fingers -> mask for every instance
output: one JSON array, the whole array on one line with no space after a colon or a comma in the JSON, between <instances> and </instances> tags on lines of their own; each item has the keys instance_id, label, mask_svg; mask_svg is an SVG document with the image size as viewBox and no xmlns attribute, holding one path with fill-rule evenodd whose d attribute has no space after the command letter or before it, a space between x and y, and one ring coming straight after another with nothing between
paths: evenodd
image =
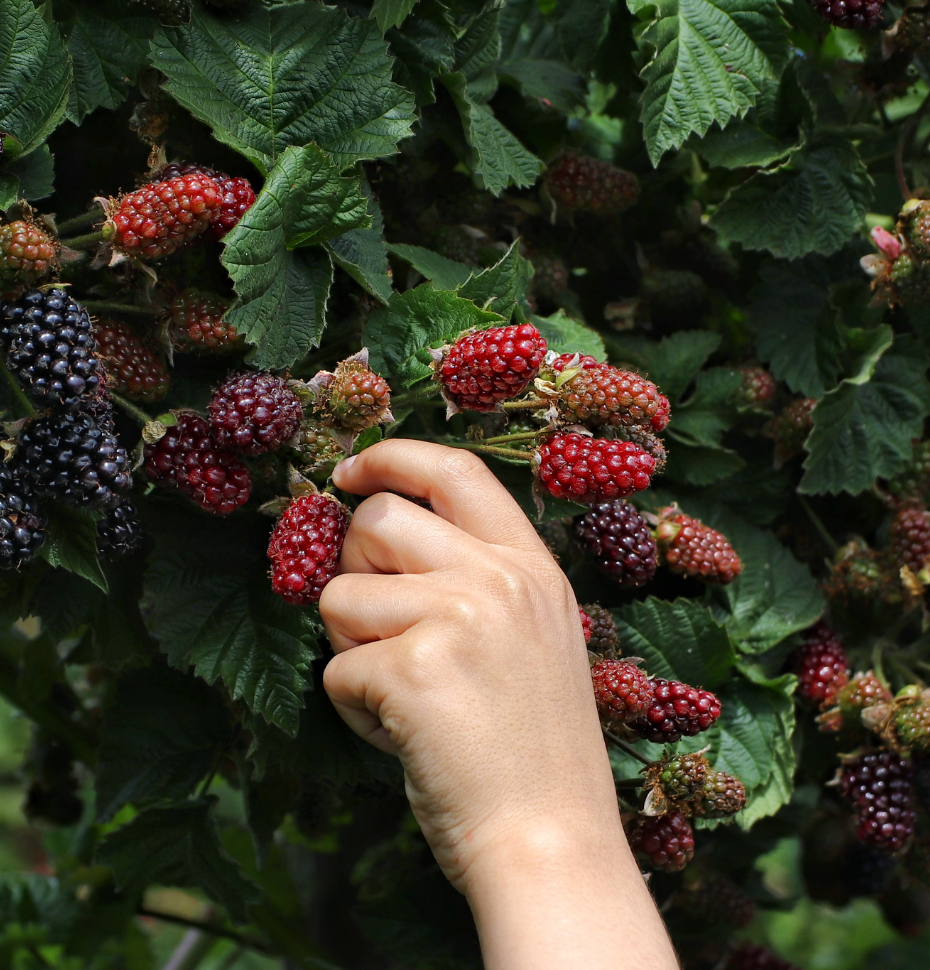
<instances>
[{"instance_id":1,"label":"fingers","mask_svg":"<svg viewBox=\"0 0 930 970\"><path fill-rule=\"evenodd\" d=\"M392 439L380 443L341 463L334 471L333 480L339 488L357 494L368 495L389 490L427 499L437 514L481 541L539 552L540 541L521 509L484 463L472 453L432 443L405 439Z\"/></svg>"}]
</instances>

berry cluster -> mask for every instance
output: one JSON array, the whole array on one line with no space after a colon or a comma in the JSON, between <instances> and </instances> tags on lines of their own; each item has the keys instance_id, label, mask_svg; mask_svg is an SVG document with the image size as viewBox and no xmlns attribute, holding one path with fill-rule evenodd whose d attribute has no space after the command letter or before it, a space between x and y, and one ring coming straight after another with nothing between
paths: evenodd
<instances>
[{"instance_id":1,"label":"berry cluster","mask_svg":"<svg viewBox=\"0 0 930 970\"><path fill-rule=\"evenodd\" d=\"M911 762L890 750L870 750L850 758L844 763L839 775L839 792L854 805L857 815L857 835L860 840L878 850L890 853L900 852L914 836L916 822L916 796Z\"/></svg>"},{"instance_id":2,"label":"berry cluster","mask_svg":"<svg viewBox=\"0 0 930 970\"><path fill-rule=\"evenodd\" d=\"M545 177L545 184L551 198L558 204L570 210L600 214L621 213L638 201L640 189L638 179L633 174L617 168L608 162L567 151L549 165Z\"/></svg>"}]
</instances>

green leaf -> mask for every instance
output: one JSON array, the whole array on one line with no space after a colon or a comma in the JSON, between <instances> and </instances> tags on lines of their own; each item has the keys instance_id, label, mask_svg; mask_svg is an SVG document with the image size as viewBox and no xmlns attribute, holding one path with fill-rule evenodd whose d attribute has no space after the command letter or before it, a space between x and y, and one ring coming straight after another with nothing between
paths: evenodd
<instances>
[{"instance_id":1,"label":"green leaf","mask_svg":"<svg viewBox=\"0 0 930 970\"><path fill-rule=\"evenodd\" d=\"M166 89L197 118L211 126L215 136L268 172L286 147L317 143L340 167L395 153L397 142L409 135L414 117L412 96L391 81L392 59L374 21L351 18L342 9L318 4L301 3L274 6L250 5L248 12L232 18L213 16L195 4L188 26L161 29L152 42L152 65L167 76Z\"/></svg>"},{"instance_id":2,"label":"green leaf","mask_svg":"<svg viewBox=\"0 0 930 970\"><path fill-rule=\"evenodd\" d=\"M603 361L607 356L602 337L597 333L560 310L548 317L531 315L530 320L546 340L548 349L558 354L576 353L589 355Z\"/></svg>"},{"instance_id":3,"label":"green leaf","mask_svg":"<svg viewBox=\"0 0 930 970\"><path fill-rule=\"evenodd\" d=\"M430 375L430 366L417 354L428 348L452 341L462 332L471 328L484 329L494 326L502 326L506 321L496 313L478 308L474 303L448 291L434 289L430 282L411 290L394 294L386 307L376 310L367 321L361 342L370 349L372 369L379 373L395 375L407 386Z\"/></svg>"},{"instance_id":4,"label":"green leaf","mask_svg":"<svg viewBox=\"0 0 930 970\"><path fill-rule=\"evenodd\" d=\"M930 386L926 377L927 355L915 342L905 337L897 337L892 346L890 327L883 326L874 333L872 345L862 359L858 373L842 382L819 402L813 412L814 427L804 446L809 453L804 465L805 473L798 490L810 494L859 493L871 487L877 477L890 478L910 460L912 440L922 436L924 420L930 412Z\"/></svg>"},{"instance_id":5,"label":"green leaf","mask_svg":"<svg viewBox=\"0 0 930 970\"><path fill-rule=\"evenodd\" d=\"M233 699L243 699L249 708L289 734L296 733L303 694L310 686L310 663L317 655L314 623L307 612L288 605L271 591L266 554L269 524L239 517L238 529L223 521L204 521L198 516L167 511L149 515L150 529L157 542L146 575L146 595L152 604L149 625L172 666L185 671L189 665L210 684L221 678Z\"/></svg>"},{"instance_id":6,"label":"green leaf","mask_svg":"<svg viewBox=\"0 0 930 970\"><path fill-rule=\"evenodd\" d=\"M401 25L412 11L418 0L375 0L372 6L370 16L376 20L379 30L384 34L388 29Z\"/></svg>"},{"instance_id":7,"label":"green leaf","mask_svg":"<svg viewBox=\"0 0 930 970\"><path fill-rule=\"evenodd\" d=\"M393 291L391 276L383 230L383 219L380 206L364 182L361 190L367 198L367 214L372 223L369 227L354 229L327 241L324 245L335 263L353 278L364 289L382 302L387 302Z\"/></svg>"},{"instance_id":8,"label":"green leaf","mask_svg":"<svg viewBox=\"0 0 930 970\"><path fill-rule=\"evenodd\" d=\"M727 630L707 608L692 600L682 598L669 602L651 597L645 601L631 603L614 613L625 655L641 657L650 676L683 681L691 685L713 690L726 681L736 660L736 655Z\"/></svg>"},{"instance_id":9,"label":"green leaf","mask_svg":"<svg viewBox=\"0 0 930 970\"><path fill-rule=\"evenodd\" d=\"M469 299L482 308L494 311L507 319L510 318L518 303L526 300L529 284L532 278L532 266L520 253L520 241L516 240L510 247L506 254L495 264L471 276L458 290L459 296Z\"/></svg>"},{"instance_id":10,"label":"green leaf","mask_svg":"<svg viewBox=\"0 0 930 970\"><path fill-rule=\"evenodd\" d=\"M619 341L622 347L630 346L636 356L635 362L669 399L672 404L676 404L698 372L720 345L720 335L702 330L679 331L658 342L641 340Z\"/></svg>"},{"instance_id":11,"label":"green leaf","mask_svg":"<svg viewBox=\"0 0 930 970\"><path fill-rule=\"evenodd\" d=\"M68 25L67 42L73 65L74 82L70 94L67 113L68 120L79 125L88 114L99 107L114 109L124 101L140 70L147 66L150 41L159 23L153 16L125 16L126 10L112 3L94 4L94 10L79 6Z\"/></svg>"},{"instance_id":12,"label":"green leaf","mask_svg":"<svg viewBox=\"0 0 930 970\"><path fill-rule=\"evenodd\" d=\"M456 290L470 278L472 270L469 266L447 258L428 249L414 245L388 243L387 250L407 262L425 278L434 282L440 290Z\"/></svg>"},{"instance_id":13,"label":"green leaf","mask_svg":"<svg viewBox=\"0 0 930 970\"><path fill-rule=\"evenodd\" d=\"M453 70L455 57L454 46L457 35L455 26L445 9L438 5L420 5L406 20L402 29L392 29L388 35L392 52L396 57L394 76L399 83L414 92L419 103L427 104L435 102L434 80L439 76Z\"/></svg>"},{"instance_id":14,"label":"green leaf","mask_svg":"<svg viewBox=\"0 0 930 970\"><path fill-rule=\"evenodd\" d=\"M98 863L113 868L117 888L134 896L140 896L147 887L154 884L186 888L200 888L213 900L225 908L234 922L242 924L249 922L249 905L260 900L260 892L222 848L211 810L216 799L202 799L159 808L150 808L138 814L132 821L107 835L97 847L96 858Z\"/></svg>"},{"instance_id":15,"label":"green leaf","mask_svg":"<svg viewBox=\"0 0 930 970\"><path fill-rule=\"evenodd\" d=\"M108 822L127 802L139 806L155 801L184 799L213 767L218 753L231 737L230 723L220 696L202 681L169 668L156 667L131 670L118 680L114 701L106 710L102 722L96 781L97 821Z\"/></svg>"},{"instance_id":16,"label":"green leaf","mask_svg":"<svg viewBox=\"0 0 930 970\"><path fill-rule=\"evenodd\" d=\"M785 164L773 170L760 172L730 191L711 219L711 224L724 242L738 242L748 250L767 250L779 257L794 259L811 252L829 254L839 249L862 225L872 196L872 181L854 146L848 139L837 136L825 136L792 155Z\"/></svg>"},{"instance_id":17,"label":"green leaf","mask_svg":"<svg viewBox=\"0 0 930 970\"><path fill-rule=\"evenodd\" d=\"M96 545L97 519L93 514L53 503L48 509L47 540L38 552L50 565L70 571L88 580L104 592L108 590L107 582L98 560Z\"/></svg>"},{"instance_id":18,"label":"green leaf","mask_svg":"<svg viewBox=\"0 0 930 970\"><path fill-rule=\"evenodd\" d=\"M26 155L36 149L55 128L66 112L72 77L71 62L63 41L55 28L49 25L31 0L4 0L0 7L0 131L13 135L22 145L21 152Z\"/></svg>"},{"instance_id":19,"label":"green leaf","mask_svg":"<svg viewBox=\"0 0 930 970\"><path fill-rule=\"evenodd\" d=\"M697 487L709 486L741 471L745 466L745 462L737 452L720 446L700 445L687 444L679 440L669 447L668 460L664 473L670 480ZM669 437L673 436L669 427Z\"/></svg>"},{"instance_id":20,"label":"green leaf","mask_svg":"<svg viewBox=\"0 0 930 970\"><path fill-rule=\"evenodd\" d=\"M732 402L742 383L742 376L739 372L725 368L713 368L699 373L694 394L673 409L674 427L669 427L668 434L677 441L698 446L718 447L725 431L729 429L735 418L735 408Z\"/></svg>"},{"instance_id":21,"label":"green leaf","mask_svg":"<svg viewBox=\"0 0 930 970\"><path fill-rule=\"evenodd\" d=\"M8 172L0 172L0 210L5 210L14 204L19 197L20 182L18 177Z\"/></svg>"},{"instance_id":22,"label":"green leaf","mask_svg":"<svg viewBox=\"0 0 930 970\"><path fill-rule=\"evenodd\" d=\"M104 596L98 594L92 602L93 612L89 620L88 629L92 636L95 660L113 672L129 664L157 655L157 648L148 633L140 609L140 601L142 594L142 570L138 563L107 564L105 571L108 587L108 595Z\"/></svg>"},{"instance_id":23,"label":"green leaf","mask_svg":"<svg viewBox=\"0 0 930 970\"><path fill-rule=\"evenodd\" d=\"M572 65L585 72L590 71L595 65L599 48L607 37L612 5L610 0L563 0L558 4L557 11L556 32L566 57Z\"/></svg>"},{"instance_id":24,"label":"green leaf","mask_svg":"<svg viewBox=\"0 0 930 970\"><path fill-rule=\"evenodd\" d=\"M494 115L489 106L475 102L467 90L467 77L460 73L452 73L442 78L454 101L461 117L467 142L471 148L470 165L478 185L497 196L510 186L519 188L532 186L545 168L544 163L525 148L520 142Z\"/></svg>"},{"instance_id":25,"label":"green leaf","mask_svg":"<svg viewBox=\"0 0 930 970\"><path fill-rule=\"evenodd\" d=\"M508 80L514 83L524 97L547 101L555 108L568 114L584 103L585 89L583 80L580 74L558 61L538 59L508 60L499 66L498 73L502 80Z\"/></svg>"},{"instance_id":26,"label":"green leaf","mask_svg":"<svg viewBox=\"0 0 930 970\"><path fill-rule=\"evenodd\" d=\"M787 157L798 148L797 140L780 140L749 120L735 120L723 130L711 130L701 139L694 139L688 145L702 155L711 166L735 169L747 167L764 168Z\"/></svg>"},{"instance_id":27,"label":"green leaf","mask_svg":"<svg viewBox=\"0 0 930 970\"><path fill-rule=\"evenodd\" d=\"M9 164L4 175L17 178L19 184L15 191L15 197L31 201L37 201L52 195L54 191L54 159L47 144L43 144L33 152L15 159ZM0 208L5 208L4 204L0 200Z\"/></svg>"},{"instance_id":28,"label":"green leaf","mask_svg":"<svg viewBox=\"0 0 930 970\"><path fill-rule=\"evenodd\" d=\"M787 27L774 0L659 0L654 4L643 0L627 0L630 10L648 22L640 36L640 42L655 52L640 74L646 86L642 98L642 121L649 155L655 166L666 151L679 148L693 131L702 137L715 121L722 127L732 118L742 116L756 102L766 80L779 77L787 58Z\"/></svg>"},{"instance_id":29,"label":"green leaf","mask_svg":"<svg viewBox=\"0 0 930 970\"><path fill-rule=\"evenodd\" d=\"M768 364L775 378L786 382L792 390L806 397L818 398L835 385L839 370L839 356L843 347L837 312L829 300L829 288L832 281L828 262L818 255L791 262L768 260L759 268L759 282L753 290L748 322L755 332L759 357Z\"/></svg>"}]
</instances>

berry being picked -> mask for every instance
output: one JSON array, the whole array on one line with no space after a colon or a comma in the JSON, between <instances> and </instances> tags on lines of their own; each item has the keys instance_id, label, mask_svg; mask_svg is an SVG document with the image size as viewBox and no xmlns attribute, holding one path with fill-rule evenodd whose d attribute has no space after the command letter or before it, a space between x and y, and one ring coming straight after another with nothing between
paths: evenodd
<instances>
[{"instance_id":1,"label":"berry being picked","mask_svg":"<svg viewBox=\"0 0 930 970\"><path fill-rule=\"evenodd\" d=\"M644 715L653 704L653 693L651 685L645 673L633 663L607 658L601 658L591 666L592 682L599 715L605 724L628 723Z\"/></svg>"},{"instance_id":2,"label":"berry being picked","mask_svg":"<svg viewBox=\"0 0 930 970\"><path fill-rule=\"evenodd\" d=\"M783 960L766 948L749 944L742 944L732 952L724 970L800 970L800 968Z\"/></svg>"},{"instance_id":3,"label":"berry being picked","mask_svg":"<svg viewBox=\"0 0 930 970\"><path fill-rule=\"evenodd\" d=\"M223 203L223 196L217 184L212 178L197 173L162 182L149 184L125 196L112 206L105 229L110 234L115 246L131 257L157 260L171 254L187 244L206 230Z\"/></svg>"},{"instance_id":4,"label":"berry being picked","mask_svg":"<svg viewBox=\"0 0 930 970\"><path fill-rule=\"evenodd\" d=\"M586 641L590 652L601 656L614 657L619 653L619 635L613 618L609 611L595 602L594 604L586 604L583 608L590 622L590 636Z\"/></svg>"},{"instance_id":5,"label":"berry being picked","mask_svg":"<svg viewBox=\"0 0 930 970\"><path fill-rule=\"evenodd\" d=\"M893 751L881 749L863 752L845 761L839 773L839 793L854 805L857 815L857 838L880 851L891 853L899 852L912 838L916 824L916 797L912 763Z\"/></svg>"},{"instance_id":6,"label":"berry being picked","mask_svg":"<svg viewBox=\"0 0 930 970\"><path fill-rule=\"evenodd\" d=\"M163 354L144 342L132 328L123 322L114 320L99 320L94 327L94 334L97 346L97 355L104 363L108 387L129 399L151 403L162 399L167 392L170 380Z\"/></svg>"},{"instance_id":7,"label":"berry being picked","mask_svg":"<svg viewBox=\"0 0 930 970\"><path fill-rule=\"evenodd\" d=\"M719 718L721 711L720 701L711 692L678 682L652 678L649 682L653 692L653 702L642 716L628 723L629 728L642 739L661 744L677 742L683 736L694 736L708 729Z\"/></svg>"},{"instance_id":8,"label":"berry being picked","mask_svg":"<svg viewBox=\"0 0 930 970\"><path fill-rule=\"evenodd\" d=\"M535 457L535 470L538 481L553 497L583 504L598 504L625 497L648 487L656 467L656 460L641 447L631 442L605 439L596 439L580 434L557 433L548 437L537 450Z\"/></svg>"},{"instance_id":9,"label":"berry being picked","mask_svg":"<svg viewBox=\"0 0 930 970\"><path fill-rule=\"evenodd\" d=\"M882 14L884 0L810 0L812 6L819 16L835 27L843 29L851 29L870 30L876 27Z\"/></svg>"},{"instance_id":10,"label":"berry being picked","mask_svg":"<svg viewBox=\"0 0 930 970\"><path fill-rule=\"evenodd\" d=\"M212 353L223 353L233 351L242 346L243 338L224 318L231 305L219 296L188 288L172 301L169 311L168 333L173 345L179 352Z\"/></svg>"},{"instance_id":11,"label":"berry being picked","mask_svg":"<svg viewBox=\"0 0 930 970\"><path fill-rule=\"evenodd\" d=\"M667 799L679 802L688 801L702 790L710 768L709 762L700 754L685 754L672 759L667 762L658 762L656 783Z\"/></svg>"},{"instance_id":12,"label":"berry being picked","mask_svg":"<svg viewBox=\"0 0 930 970\"><path fill-rule=\"evenodd\" d=\"M116 561L140 550L144 536L137 509L128 499L123 498L115 507L107 511L97 525L96 544L98 557L110 561Z\"/></svg>"},{"instance_id":13,"label":"berry being picked","mask_svg":"<svg viewBox=\"0 0 930 970\"><path fill-rule=\"evenodd\" d=\"M64 504L104 510L114 508L120 501L120 493L127 491L132 485L131 466L127 454L112 431L102 426L91 414L81 411L58 411L34 420L25 427L20 436L17 458L23 477L38 495L58 500Z\"/></svg>"},{"instance_id":14,"label":"berry being picked","mask_svg":"<svg viewBox=\"0 0 930 970\"><path fill-rule=\"evenodd\" d=\"M33 497L28 483L22 480L15 465L0 464L0 569L18 568L29 565L46 538L45 527L46 519Z\"/></svg>"},{"instance_id":15,"label":"berry being picked","mask_svg":"<svg viewBox=\"0 0 930 970\"><path fill-rule=\"evenodd\" d=\"M777 383L771 373L761 366L749 366L736 369L738 373L742 375L742 383L737 393L737 401L738 405L761 407L770 403L776 395Z\"/></svg>"},{"instance_id":16,"label":"berry being picked","mask_svg":"<svg viewBox=\"0 0 930 970\"><path fill-rule=\"evenodd\" d=\"M34 224L21 220L0 225L0 290L16 284L31 285L44 278L57 264L57 254L54 241L41 229Z\"/></svg>"},{"instance_id":17,"label":"berry being picked","mask_svg":"<svg viewBox=\"0 0 930 970\"><path fill-rule=\"evenodd\" d=\"M904 469L888 482L888 490L898 501L911 499L920 501L930 497L930 440L919 441L915 439L912 443L912 453L910 461Z\"/></svg>"},{"instance_id":18,"label":"berry being picked","mask_svg":"<svg viewBox=\"0 0 930 970\"><path fill-rule=\"evenodd\" d=\"M296 433L302 416L302 406L296 395L287 385L284 379L267 372L239 372L228 377L216 390L209 406L213 434L220 447L234 449L252 457L276 450Z\"/></svg>"},{"instance_id":19,"label":"berry being picked","mask_svg":"<svg viewBox=\"0 0 930 970\"><path fill-rule=\"evenodd\" d=\"M177 488L207 512L219 515L228 515L246 503L251 493L252 484L248 469L236 456L218 445L206 420L192 412L177 413L177 424L169 428L157 442L145 446L143 458L145 471L152 480L165 486Z\"/></svg>"},{"instance_id":20,"label":"berry being picked","mask_svg":"<svg viewBox=\"0 0 930 970\"><path fill-rule=\"evenodd\" d=\"M804 444L813 427L813 411L818 401L812 398L802 398L791 402L768 426L765 433L775 441L775 456L779 462L784 462L800 454Z\"/></svg>"},{"instance_id":21,"label":"berry being picked","mask_svg":"<svg viewBox=\"0 0 930 970\"><path fill-rule=\"evenodd\" d=\"M210 224L210 231L214 238L220 240L237 225L242 217L254 203L256 199L255 193L249 181L241 177L231 177L221 176L215 180L222 194L222 202L219 208L215 213Z\"/></svg>"},{"instance_id":22,"label":"berry being picked","mask_svg":"<svg viewBox=\"0 0 930 970\"><path fill-rule=\"evenodd\" d=\"M872 670L862 673L858 673L844 686L837 691L833 698L834 709L827 711L818 718L822 730L838 731L842 729L855 730L862 728L862 711L877 704L889 703L892 699L892 694L882 683Z\"/></svg>"},{"instance_id":23,"label":"berry being picked","mask_svg":"<svg viewBox=\"0 0 930 970\"><path fill-rule=\"evenodd\" d=\"M836 695L849 681L851 671L847 654L838 635L825 622L821 621L804 632L802 645L796 649L792 657L792 666L798 678L797 696L807 703L824 708L832 705Z\"/></svg>"},{"instance_id":24,"label":"berry being picked","mask_svg":"<svg viewBox=\"0 0 930 970\"><path fill-rule=\"evenodd\" d=\"M98 362L94 354L96 345L89 315L64 289L54 288L46 291L35 289L25 292L20 298L0 304L0 343L7 345L7 366L30 396L43 405L64 404L67 408L93 396L99 387Z\"/></svg>"},{"instance_id":25,"label":"berry being picked","mask_svg":"<svg viewBox=\"0 0 930 970\"><path fill-rule=\"evenodd\" d=\"M287 508L276 524L268 546L268 555L272 565L272 589L292 605L308 605L318 602L325 586L336 574L342 547L348 526L348 515L344 506L330 496L318 493L303 496L294 500Z\"/></svg>"},{"instance_id":26,"label":"berry being picked","mask_svg":"<svg viewBox=\"0 0 930 970\"><path fill-rule=\"evenodd\" d=\"M930 512L922 508L905 506L898 511L890 527L890 551L894 562L898 567L906 566L917 574L930 564Z\"/></svg>"},{"instance_id":27,"label":"berry being picked","mask_svg":"<svg viewBox=\"0 0 930 970\"><path fill-rule=\"evenodd\" d=\"M707 771L703 786L694 798L693 807L694 814L709 819L729 818L745 808L747 798L745 787L739 779L722 771Z\"/></svg>"},{"instance_id":28,"label":"berry being picked","mask_svg":"<svg viewBox=\"0 0 930 970\"><path fill-rule=\"evenodd\" d=\"M629 826L627 833L629 845L641 862L658 871L669 872L679 872L693 859L694 849L693 830L687 818L679 810L657 817L637 817Z\"/></svg>"},{"instance_id":29,"label":"berry being picked","mask_svg":"<svg viewBox=\"0 0 930 970\"><path fill-rule=\"evenodd\" d=\"M437 365L437 378L442 386L444 396L455 409L488 412L499 408L500 403L521 394L537 375L546 353L546 342L537 329L528 323L469 333L459 338L444 354L441 363Z\"/></svg>"},{"instance_id":30,"label":"berry being picked","mask_svg":"<svg viewBox=\"0 0 930 970\"><path fill-rule=\"evenodd\" d=\"M619 581L621 587L634 588L644 585L654 576L657 565L657 547L648 523L632 504L622 499L596 505L587 513L576 518L574 524L576 536L584 552L595 560L600 567Z\"/></svg>"},{"instance_id":31,"label":"berry being picked","mask_svg":"<svg viewBox=\"0 0 930 970\"><path fill-rule=\"evenodd\" d=\"M557 203L570 210L600 214L615 214L623 212L638 201L640 188L638 180L634 174L617 168L608 162L567 151L550 164L544 176L545 184L550 197Z\"/></svg>"},{"instance_id":32,"label":"berry being picked","mask_svg":"<svg viewBox=\"0 0 930 970\"><path fill-rule=\"evenodd\" d=\"M714 872L709 872L701 875L697 882L690 884L676 896L676 906L693 918L712 925L724 925L737 929L745 928L755 917L755 906L752 900L743 889L726 877Z\"/></svg>"},{"instance_id":33,"label":"berry being picked","mask_svg":"<svg viewBox=\"0 0 930 970\"><path fill-rule=\"evenodd\" d=\"M666 565L674 572L697 578L709 583L729 584L741 573L742 565L739 557L723 534L705 525L699 520L681 513L675 505L662 510L659 514L659 524L655 534Z\"/></svg>"},{"instance_id":34,"label":"berry being picked","mask_svg":"<svg viewBox=\"0 0 930 970\"><path fill-rule=\"evenodd\" d=\"M316 378L325 377L325 382L320 398L313 408L336 429L358 433L383 422L391 422L390 403L390 387L385 379L372 371L368 365L368 352L364 349L361 353L339 363L334 374L323 373Z\"/></svg>"}]
</instances>

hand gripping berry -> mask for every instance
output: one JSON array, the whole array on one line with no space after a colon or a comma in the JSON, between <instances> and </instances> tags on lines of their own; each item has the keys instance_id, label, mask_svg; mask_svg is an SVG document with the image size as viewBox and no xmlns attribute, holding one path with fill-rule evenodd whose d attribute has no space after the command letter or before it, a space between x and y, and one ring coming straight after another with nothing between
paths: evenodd
<instances>
[{"instance_id":1,"label":"hand gripping berry","mask_svg":"<svg viewBox=\"0 0 930 970\"><path fill-rule=\"evenodd\" d=\"M555 497L583 504L601 503L625 497L648 487L656 467L656 460L641 447L631 442L605 439L596 439L579 434L556 433L548 437L536 452L534 464L537 478L542 487Z\"/></svg>"}]
</instances>

